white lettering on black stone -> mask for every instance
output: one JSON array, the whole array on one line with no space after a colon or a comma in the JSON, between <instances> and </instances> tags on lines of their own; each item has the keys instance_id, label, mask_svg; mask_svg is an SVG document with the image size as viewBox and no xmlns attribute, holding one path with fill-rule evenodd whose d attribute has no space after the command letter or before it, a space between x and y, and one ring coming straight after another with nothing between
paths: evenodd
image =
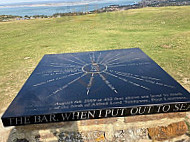
<instances>
[{"instance_id":1,"label":"white lettering on black stone","mask_svg":"<svg viewBox=\"0 0 190 142\"><path fill-rule=\"evenodd\" d=\"M102 110L99 110L99 118L100 118L102 114Z\"/></svg>"},{"instance_id":2,"label":"white lettering on black stone","mask_svg":"<svg viewBox=\"0 0 190 142\"><path fill-rule=\"evenodd\" d=\"M151 112L151 108L153 107L149 106L148 109L148 114L152 113Z\"/></svg>"},{"instance_id":3,"label":"white lettering on black stone","mask_svg":"<svg viewBox=\"0 0 190 142\"><path fill-rule=\"evenodd\" d=\"M144 114L146 110L147 107L141 108L143 107L139 107L139 114Z\"/></svg>"},{"instance_id":4,"label":"white lettering on black stone","mask_svg":"<svg viewBox=\"0 0 190 142\"><path fill-rule=\"evenodd\" d=\"M87 112L81 112L81 120L86 119L87 119Z\"/></svg>"},{"instance_id":5,"label":"white lettering on black stone","mask_svg":"<svg viewBox=\"0 0 190 142\"><path fill-rule=\"evenodd\" d=\"M114 109L112 109L112 114L111 114L114 117L118 116L119 113L118 111L119 111L119 109L116 109L114 113ZM114 114L115 113L115 114Z\"/></svg>"},{"instance_id":6,"label":"white lettering on black stone","mask_svg":"<svg viewBox=\"0 0 190 142\"><path fill-rule=\"evenodd\" d=\"M92 111L88 111L88 119L93 118L95 118L95 109L94 111L90 112Z\"/></svg>"},{"instance_id":7,"label":"white lettering on black stone","mask_svg":"<svg viewBox=\"0 0 190 142\"><path fill-rule=\"evenodd\" d=\"M57 114L45 115L40 115L24 117L8 118L7 121L9 126L16 125L34 124L39 123L45 123L62 121L77 120L81 120L97 118L117 117L134 115L138 115L151 114L158 113L175 112L179 112L186 111L190 110L190 104L188 103L181 103L177 104L166 104L151 106L141 106L129 108L118 108L112 109L94 110L88 111L74 112Z\"/></svg>"},{"instance_id":8,"label":"white lettering on black stone","mask_svg":"<svg viewBox=\"0 0 190 142\"><path fill-rule=\"evenodd\" d=\"M133 115L137 114L138 110L138 108L132 108L130 112L131 115Z\"/></svg>"},{"instance_id":9,"label":"white lettering on black stone","mask_svg":"<svg viewBox=\"0 0 190 142\"><path fill-rule=\"evenodd\" d=\"M24 117L24 124L30 124L30 117Z\"/></svg>"},{"instance_id":10,"label":"white lettering on black stone","mask_svg":"<svg viewBox=\"0 0 190 142\"><path fill-rule=\"evenodd\" d=\"M170 109L170 105L164 105L162 108L163 113L164 112L168 112Z\"/></svg>"},{"instance_id":11,"label":"white lettering on black stone","mask_svg":"<svg viewBox=\"0 0 190 142\"><path fill-rule=\"evenodd\" d=\"M50 122L57 122L59 120L56 119L56 115L54 114L52 115L50 115Z\"/></svg>"},{"instance_id":12,"label":"white lettering on black stone","mask_svg":"<svg viewBox=\"0 0 190 142\"><path fill-rule=\"evenodd\" d=\"M179 106L178 105L180 104L175 104L174 107L173 111L179 111Z\"/></svg>"},{"instance_id":13,"label":"white lettering on black stone","mask_svg":"<svg viewBox=\"0 0 190 142\"><path fill-rule=\"evenodd\" d=\"M63 121L68 120L69 120L69 119L71 115L71 113L65 113L61 114Z\"/></svg>"},{"instance_id":14,"label":"white lettering on black stone","mask_svg":"<svg viewBox=\"0 0 190 142\"><path fill-rule=\"evenodd\" d=\"M15 125L13 124L17 125L21 125L30 124L31 122L30 121L30 117L19 117L15 118L9 118L9 121L10 125Z\"/></svg>"},{"instance_id":15,"label":"white lettering on black stone","mask_svg":"<svg viewBox=\"0 0 190 142\"><path fill-rule=\"evenodd\" d=\"M22 117L18 117L20 118L16 118L16 125L23 124L23 120Z\"/></svg>"},{"instance_id":16,"label":"white lettering on black stone","mask_svg":"<svg viewBox=\"0 0 190 142\"><path fill-rule=\"evenodd\" d=\"M106 111L105 117L108 117L109 113L110 115L112 111L109 109L107 110Z\"/></svg>"},{"instance_id":17,"label":"white lettering on black stone","mask_svg":"<svg viewBox=\"0 0 190 142\"><path fill-rule=\"evenodd\" d=\"M159 114L161 106L158 106L157 114L158 112Z\"/></svg>"},{"instance_id":18,"label":"white lettering on black stone","mask_svg":"<svg viewBox=\"0 0 190 142\"><path fill-rule=\"evenodd\" d=\"M126 109L121 109L121 116L125 115L124 114L124 110Z\"/></svg>"},{"instance_id":19,"label":"white lettering on black stone","mask_svg":"<svg viewBox=\"0 0 190 142\"><path fill-rule=\"evenodd\" d=\"M72 120L78 119L77 120L80 118L80 112L73 112L73 115Z\"/></svg>"},{"instance_id":20,"label":"white lettering on black stone","mask_svg":"<svg viewBox=\"0 0 190 142\"><path fill-rule=\"evenodd\" d=\"M184 111L188 109L187 108L186 104L181 104L180 111Z\"/></svg>"}]
</instances>

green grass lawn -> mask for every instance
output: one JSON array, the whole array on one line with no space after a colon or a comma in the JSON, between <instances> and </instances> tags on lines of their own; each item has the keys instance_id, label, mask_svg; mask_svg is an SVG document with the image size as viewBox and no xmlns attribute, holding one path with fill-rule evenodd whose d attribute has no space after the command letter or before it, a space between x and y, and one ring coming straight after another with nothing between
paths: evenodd
<instances>
[{"instance_id":1,"label":"green grass lawn","mask_svg":"<svg viewBox=\"0 0 190 142\"><path fill-rule=\"evenodd\" d=\"M51 19L44 19L24 21L17 21L2 23L0 23L0 101L1 113L16 95L26 80L32 72L44 54L74 52L91 51L139 47L146 53L179 82L190 91L190 12L190 6L183 6L181 7L172 7L150 8L146 8L133 10L96 14L81 16L74 16Z\"/></svg>"}]
</instances>

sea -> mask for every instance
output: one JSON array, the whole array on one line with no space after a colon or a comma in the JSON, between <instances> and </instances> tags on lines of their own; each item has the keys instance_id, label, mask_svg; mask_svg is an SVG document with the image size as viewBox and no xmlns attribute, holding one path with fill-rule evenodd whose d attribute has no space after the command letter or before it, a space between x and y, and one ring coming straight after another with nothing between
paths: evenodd
<instances>
[{"instance_id":1,"label":"sea","mask_svg":"<svg viewBox=\"0 0 190 142\"><path fill-rule=\"evenodd\" d=\"M56 13L60 13L79 12L86 12L95 10L99 9L103 7L106 7L110 5L121 5L119 6L126 5L132 5L137 3L141 0L57 0L53 1L43 1L27 2L23 2L11 3L10 1L6 3L7 2L3 2L3 4L0 0L0 15L9 15L22 16L29 15L27 16L41 15L45 15L50 16Z\"/></svg>"}]
</instances>

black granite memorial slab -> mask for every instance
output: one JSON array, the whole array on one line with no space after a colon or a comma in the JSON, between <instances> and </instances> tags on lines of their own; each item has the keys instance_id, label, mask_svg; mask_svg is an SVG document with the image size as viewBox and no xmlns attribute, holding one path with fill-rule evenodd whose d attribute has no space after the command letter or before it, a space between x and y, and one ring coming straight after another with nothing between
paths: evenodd
<instances>
[{"instance_id":1,"label":"black granite memorial slab","mask_svg":"<svg viewBox=\"0 0 190 142\"><path fill-rule=\"evenodd\" d=\"M80 120L89 119L94 119L112 117L118 117L134 115L174 112L190 111L190 94L141 50L137 47L132 49L127 49L104 51L59 54L45 55L11 104L2 117L2 119L4 126L11 126L31 124L55 122Z\"/></svg>"}]
</instances>

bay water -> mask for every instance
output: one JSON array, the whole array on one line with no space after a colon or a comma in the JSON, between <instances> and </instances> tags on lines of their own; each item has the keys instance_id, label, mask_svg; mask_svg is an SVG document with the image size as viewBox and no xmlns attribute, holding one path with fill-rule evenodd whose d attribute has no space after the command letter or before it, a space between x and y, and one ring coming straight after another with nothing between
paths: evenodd
<instances>
[{"instance_id":1,"label":"bay water","mask_svg":"<svg viewBox=\"0 0 190 142\"><path fill-rule=\"evenodd\" d=\"M77 12L86 12L95 10L111 5L121 5L119 6L126 5L131 5L139 2L141 0L60 0L58 1L48 1L42 2L18 3L5 3L1 4L0 2L0 15L13 15L22 16L29 15L27 16L42 15L46 15L50 16L56 13L60 13Z\"/></svg>"}]
</instances>

